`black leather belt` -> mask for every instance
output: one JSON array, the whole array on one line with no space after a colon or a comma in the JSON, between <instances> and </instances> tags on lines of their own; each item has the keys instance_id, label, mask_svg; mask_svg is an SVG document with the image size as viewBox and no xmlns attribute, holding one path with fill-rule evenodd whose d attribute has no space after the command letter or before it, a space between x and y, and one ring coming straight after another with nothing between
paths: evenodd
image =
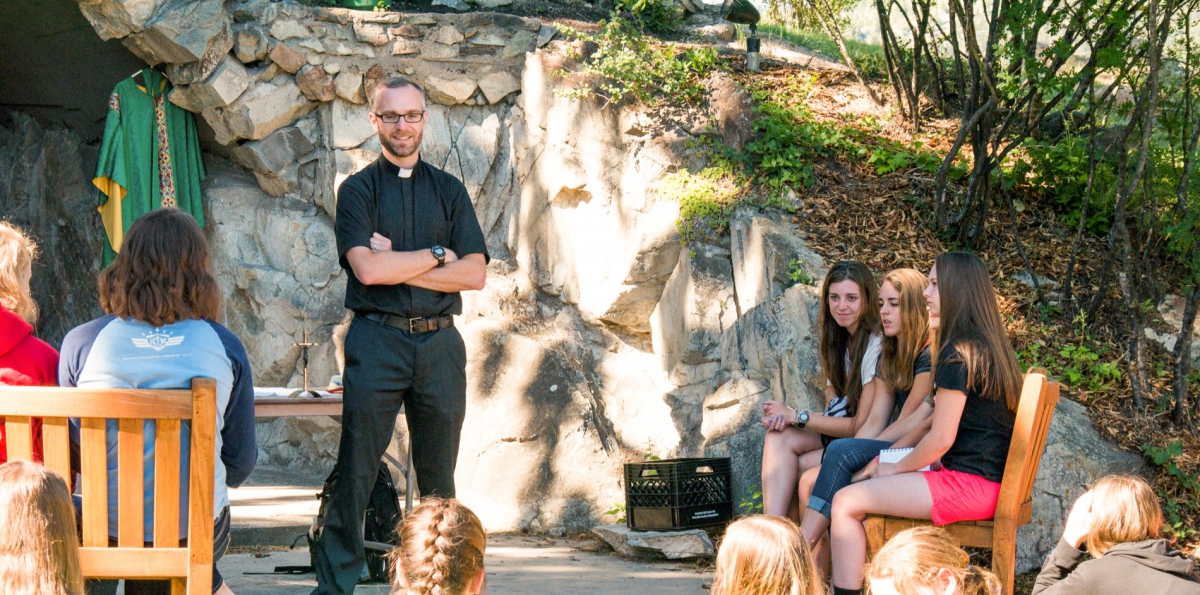
<instances>
[{"instance_id":1,"label":"black leather belt","mask_svg":"<svg viewBox=\"0 0 1200 595\"><path fill-rule=\"evenodd\" d=\"M453 327L453 316L418 318L408 318L380 313L367 313L357 315L369 320L391 327L409 331L410 333L419 334Z\"/></svg>"}]
</instances>

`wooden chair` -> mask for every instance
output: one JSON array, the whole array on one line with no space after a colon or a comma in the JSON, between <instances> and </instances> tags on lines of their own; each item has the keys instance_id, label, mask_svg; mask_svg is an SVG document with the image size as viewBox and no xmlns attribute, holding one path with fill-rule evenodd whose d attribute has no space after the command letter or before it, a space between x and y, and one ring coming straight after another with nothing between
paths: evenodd
<instances>
[{"instance_id":1,"label":"wooden chair","mask_svg":"<svg viewBox=\"0 0 1200 595\"><path fill-rule=\"evenodd\" d=\"M214 517L213 513L216 415L216 383L213 379L193 378L191 390L158 390L0 387L0 416L5 416L9 459L31 459L30 417L43 417L43 447L45 464L65 478L71 475L68 418L80 418L81 485L83 502L81 564L84 577L107 579L171 579L171 595L211 595ZM148 418L156 421L153 548L144 548L143 479L143 421ZM118 419L118 470L119 486L117 547L110 547L108 525L106 419ZM187 546L180 547L179 533L181 421L191 419L188 530Z\"/></svg>"},{"instance_id":2,"label":"wooden chair","mask_svg":"<svg viewBox=\"0 0 1200 595\"><path fill-rule=\"evenodd\" d=\"M1017 532L1018 527L1030 522L1032 513L1032 488L1036 477L1053 413L1059 398L1059 383L1047 379L1044 371L1036 370L1025 376L996 512L993 521L960 522L942 527L964 547L990 548L992 552L992 569L1004 583L1004 594L1013 594ZM869 559L890 539L901 531L915 526L930 525L931 521L872 515L865 520Z\"/></svg>"}]
</instances>

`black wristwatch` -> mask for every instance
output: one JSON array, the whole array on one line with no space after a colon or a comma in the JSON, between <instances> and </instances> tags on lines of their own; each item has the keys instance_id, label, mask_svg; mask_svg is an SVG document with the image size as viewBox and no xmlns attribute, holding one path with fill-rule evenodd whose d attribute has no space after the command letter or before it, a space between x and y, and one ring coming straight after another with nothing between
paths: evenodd
<instances>
[{"instance_id":1,"label":"black wristwatch","mask_svg":"<svg viewBox=\"0 0 1200 595\"><path fill-rule=\"evenodd\" d=\"M804 410L797 413L796 418L792 423L792 425L803 429L808 422L810 418L809 410Z\"/></svg>"},{"instance_id":2,"label":"black wristwatch","mask_svg":"<svg viewBox=\"0 0 1200 595\"><path fill-rule=\"evenodd\" d=\"M440 245L436 245L431 248L431 253L435 256L438 262L436 267L441 268L446 264L445 260L446 256L446 252L444 248Z\"/></svg>"}]
</instances>

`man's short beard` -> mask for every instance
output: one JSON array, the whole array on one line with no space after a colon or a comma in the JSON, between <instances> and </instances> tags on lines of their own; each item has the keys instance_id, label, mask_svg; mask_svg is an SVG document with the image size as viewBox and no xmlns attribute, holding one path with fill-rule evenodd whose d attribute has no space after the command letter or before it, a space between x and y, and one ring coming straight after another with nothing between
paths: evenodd
<instances>
[{"instance_id":1,"label":"man's short beard","mask_svg":"<svg viewBox=\"0 0 1200 595\"><path fill-rule=\"evenodd\" d=\"M407 152L398 151L398 145L393 142L387 134L379 133L378 137L382 146L395 156L401 158L406 158L416 153L420 146L420 137L415 137L416 142L412 144L412 149Z\"/></svg>"}]
</instances>

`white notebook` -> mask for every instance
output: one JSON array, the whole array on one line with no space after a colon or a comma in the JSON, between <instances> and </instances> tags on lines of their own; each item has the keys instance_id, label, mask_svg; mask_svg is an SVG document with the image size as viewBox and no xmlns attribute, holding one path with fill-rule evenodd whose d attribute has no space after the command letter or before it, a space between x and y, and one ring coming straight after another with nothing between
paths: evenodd
<instances>
[{"instance_id":1,"label":"white notebook","mask_svg":"<svg viewBox=\"0 0 1200 595\"><path fill-rule=\"evenodd\" d=\"M913 451L914 447L908 447L904 448L885 449L879 452L879 463L888 463L893 464L897 463L909 453ZM918 470L919 471L927 471L931 469L928 465Z\"/></svg>"}]
</instances>

